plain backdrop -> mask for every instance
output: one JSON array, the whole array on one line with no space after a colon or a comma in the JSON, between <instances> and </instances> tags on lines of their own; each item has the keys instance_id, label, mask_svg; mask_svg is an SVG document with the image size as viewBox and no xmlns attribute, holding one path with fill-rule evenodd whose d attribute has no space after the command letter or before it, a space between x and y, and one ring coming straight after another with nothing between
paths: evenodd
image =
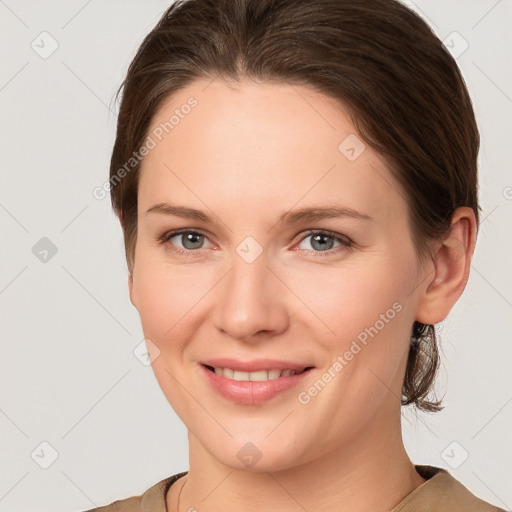
<instances>
[{"instance_id":1,"label":"plain backdrop","mask_svg":"<svg viewBox=\"0 0 512 512\"><path fill-rule=\"evenodd\" d=\"M0 177L1 258L0 263L0 512L74 512L140 493L163 478L188 469L187 431L165 399L150 368L134 355L143 338L138 314L129 301L122 235L107 198L98 201L92 191L108 179L109 158L115 134L116 110L114 95L139 44L169 5L169 0L78 0L56 1L0 0ZM406 3L422 15L456 55L474 103L482 137L480 160L480 193L482 220L471 276L464 294L440 329L443 364L437 387L447 408L434 415L404 411L403 432L406 446L414 463L445 467L475 494L510 511L512 504L512 342L512 172L512 63L511 0L419 0Z\"/></svg>"}]
</instances>

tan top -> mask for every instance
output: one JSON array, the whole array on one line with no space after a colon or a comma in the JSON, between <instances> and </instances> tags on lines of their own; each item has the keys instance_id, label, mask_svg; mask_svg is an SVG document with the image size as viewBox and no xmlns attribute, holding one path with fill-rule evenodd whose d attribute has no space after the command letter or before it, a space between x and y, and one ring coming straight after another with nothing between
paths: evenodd
<instances>
[{"instance_id":1,"label":"tan top","mask_svg":"<svg viewBox=\"0 0 512 512\"><path fill-rule=\"evenodd\" d=\"M447 470L433 466L415 465L416 471L427 480L399 503L391 512L505 512L505 510L481 500L474 495L451 475ZM169 488L175 481L189 472L182 472L158 482L141 495L116 501L107 506L91 509L84 512L167 512L166 501L166 495Z\"/></svg>"}]
</instances>

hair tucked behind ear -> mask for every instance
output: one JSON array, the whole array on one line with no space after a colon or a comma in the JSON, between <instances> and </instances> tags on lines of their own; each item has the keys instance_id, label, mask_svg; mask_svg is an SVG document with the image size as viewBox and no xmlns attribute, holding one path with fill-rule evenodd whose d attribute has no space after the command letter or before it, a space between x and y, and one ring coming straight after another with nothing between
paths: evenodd
<instances>
[{"instance_id":1,"label":"hair tucked behind ear","mask_svg":"<svg viewBox=\"0 0 512 512\"><path fill-rule=\"evenodd\" d=\"M401 403L404 405L415 404L420 410L431 412L437 412L443 409L441 405L441 400L435 401L427 399L432 387L439 367L440 361L435 329L433 325L428 325L417 322L414 322L412 338L403 386Z\"/></svg>"}]
</instances>

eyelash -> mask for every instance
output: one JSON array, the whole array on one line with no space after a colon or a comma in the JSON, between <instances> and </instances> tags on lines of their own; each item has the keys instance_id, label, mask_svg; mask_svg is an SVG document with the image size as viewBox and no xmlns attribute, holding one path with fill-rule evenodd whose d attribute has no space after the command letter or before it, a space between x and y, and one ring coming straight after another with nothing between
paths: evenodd
<instances>
[{"instance_id":1,"label":"eyelash","mask_svg":"<svg viewBox=\"0 0 512 512\"><path fill-rule=\"evenodd\" d=\"M341 243L341 246L337 247L337 248L325 251L312 251L315 253L315 257L322 257L332 255L352 247L352 242L348 237L340 235L336 233L324 230L309 230L298 242L299 244L310 236L321 235L327 236ZM199 231L188 229L182 229L164 233L159 239L159 243L168 245L171 250L179 254L190 256L194 253L199 251L201 249L183 249L168 243L170 239L182 234L193 234L209 238Z\"/></svg>"}]
</instances>

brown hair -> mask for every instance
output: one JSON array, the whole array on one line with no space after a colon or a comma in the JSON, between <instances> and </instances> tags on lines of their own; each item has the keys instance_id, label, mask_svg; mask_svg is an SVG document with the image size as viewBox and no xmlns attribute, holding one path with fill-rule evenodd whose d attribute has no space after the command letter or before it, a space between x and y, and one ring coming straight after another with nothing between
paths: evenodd
<instances>
[{"instance_id":1,"label":"brown hair","mask_svg":"<svg viewBox=\"0 0 512 512\"><path fill-rule=\"evenodd\" d=\"M452 214L458 206L469 206L474 210L478 226L477 169L479 135L470 98L457 64L427 24L415 13L396 0L178 0L170 6L141 44L116 95L123 91L110 169L111 201L123 227L128 268L132 271L137 233L137 192L140 164L135 162L132 170L119 175L119 171L142 145L153 117L165 100L198 78L218 78L235 81L245 78L262 81L304 85L340 101L348 108L353 122L363 140L386 157L408 203L411 233L420 258L427 257L430 241L444 238L450 228ZM439 364L439 355L434 326L414 322L411 334L420 341L411 344L402 393L402 405L412 404L426 411L441 410L440 402L428 399Z\"/></svg>"}]
</instances>

